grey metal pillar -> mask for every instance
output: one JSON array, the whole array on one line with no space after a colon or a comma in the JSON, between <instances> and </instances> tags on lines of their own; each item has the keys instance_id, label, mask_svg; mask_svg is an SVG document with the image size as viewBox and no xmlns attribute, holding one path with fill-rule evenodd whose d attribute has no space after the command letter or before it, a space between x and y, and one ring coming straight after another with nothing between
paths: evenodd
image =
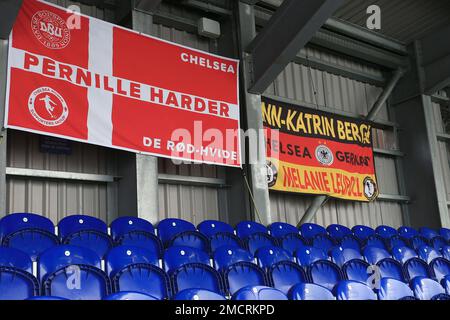
<instances>
[{"instance_id":1,"label":"grey metal pillar","mask_svg":"<svg viewBox=\"0 0 450 320\"><path fill-rule=\"evenodd\" d=\"M301 219L298 225L311 222L318 211L326 202L329 198L328 196L323 195L319 196L315 196L311 204Z\"/></svg>"},{"instance_id":2,"label":"grey metal pillar","mask_svg":"<svg viewBox=\"0 0 450 320\"><path fill-rule=\"evenodd\" d=\"M253 194L256 218L261 220L260 222L266 225L271 224L270 204L267 180L267 172L265 160L265 143L259 143L259 155L253 158L258 158L256 163L248 164L250 170L251 190ZM259 133L263 128L261 101L261 96L256 94L252 94L248 92L251 77L248 56L241 50L242 54L241 61L243 61L241 66L244 77L244 81L240 83L243 87L241 92L245 92L245 102L247 129L254 130ZM243 50L256 36L254 10L254 6L239 2L239 21L240 45Z\"/></svg>"},{"instance_id":3,"label":"grey metal pillar","mask_svg":"<svg viewBox=\"0 0 450 320\"><path fill-rule=\"evenodd\" d=\"M138 216L154 223L158 221L158 160L156 157L138 154L136 156L136 173L137 195L137 210ZM134 10L132 11L133 29L147 34L151 34L153 22L152 15Z\"/></svg>"},{"instance_id":4,"label":"grey metal pillar","mask_svg":"<svg viewBox=\"0 0 450 320\"><path fill-rule=\"evenodd\" d=\"M7 73L7 64L8 40L0 40L0 121L2 121L0 128L1 128L0 135L0 217L6 214L6 165L7 143L7 131L3 127L3 123L5 112L6 85Z\"/></svg>"}]
</instances>

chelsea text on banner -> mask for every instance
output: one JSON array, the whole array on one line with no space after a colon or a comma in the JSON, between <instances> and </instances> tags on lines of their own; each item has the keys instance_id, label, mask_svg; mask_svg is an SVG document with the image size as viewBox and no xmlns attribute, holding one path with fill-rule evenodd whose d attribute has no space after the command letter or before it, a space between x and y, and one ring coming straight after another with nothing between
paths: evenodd
<instances>
[{"instance_id":1,"label":"chelsea text on banner","mask_svg":"<svg viewBox=\"0 0 450 320\"><path fill-rule=\"evenodd\" d=\"M136 152L183 160L241 167L239 126L238 61L189 48L122 28L100 20L82 15L79 28L69 28L66 21L73 13L63 8L37 0L25 0L12 31L9 44L7 112L5 119L6 127Z\"/></svg>"}]
</instances>

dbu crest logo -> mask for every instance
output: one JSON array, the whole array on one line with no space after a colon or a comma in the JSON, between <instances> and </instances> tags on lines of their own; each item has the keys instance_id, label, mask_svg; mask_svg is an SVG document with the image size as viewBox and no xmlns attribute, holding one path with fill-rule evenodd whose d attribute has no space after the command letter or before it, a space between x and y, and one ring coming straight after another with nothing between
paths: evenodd
<instances>
[{"instance_id":1,"label":"dbu crest logo","mask_svg":"<svg viewBox=\"0 0 450 320\"><path fill-rule=\"evenodd\" d=\"M45 10L36 12L31 19L31 27L34 35L41 44L50 49L62 49L66 47L69 43L71 38L70 31L64 19L52 12Z\"/></svg>"}]
</instances>

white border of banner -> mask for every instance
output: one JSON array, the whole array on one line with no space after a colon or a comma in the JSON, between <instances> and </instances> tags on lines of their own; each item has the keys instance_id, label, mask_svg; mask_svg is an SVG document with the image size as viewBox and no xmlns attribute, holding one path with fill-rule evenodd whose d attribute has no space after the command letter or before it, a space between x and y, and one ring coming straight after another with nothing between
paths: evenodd
<instances>
[{"instance_id":1,"label":"white border of banner","mask_svg":"<svg viewBox=\"0 0 450 320\"><path fill-rule=\"evenodd\" d=\"M8 45L7 78L7 82L5 100L4 128L10 128L42 135L51 136L55 137L109 148L132 152L138 154L148 155L182 161L186 161L197 164L206 164L237 168L243 168L242 157L242 152L240 129L241 129L240 120L240 98L239 94L240 74L240 60L221 56L198 49L179 44L163 39L117 25L85 14L79 13L79 15L88 19L94 19L120 29L147 37L152 39L197 52L237 63L236 74L237 78L236 95L237 104L239 112L238 121L238 143L236 150L239 156L239 165L235 165L208 161L200 161L188 158L183 158L148 152L112 145L108 145L93 143L82 139L60 135L43 131L35 130L18 126L7 125L8 121L9 106L11 69L9 66L12 44L12 30L9 36ZM67 12L67 9L58 5L41 0L34 0L36 1Z\"/></svg>"}]
</instances>

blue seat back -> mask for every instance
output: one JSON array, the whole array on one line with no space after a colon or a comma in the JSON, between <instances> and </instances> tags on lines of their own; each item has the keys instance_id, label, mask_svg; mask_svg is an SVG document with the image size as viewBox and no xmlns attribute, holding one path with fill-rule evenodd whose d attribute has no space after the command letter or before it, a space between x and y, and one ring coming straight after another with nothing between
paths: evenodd
<instances>
[{"instance_id":1,"label":"blue seat back","mask_svg":"<svg viewBox=\"0 0 450 320\"><path fill-rule=\"evenodd\" d=\"M375 234L375 230L367 226L361 225L356 225L351 229L356 238L362 242L363 242L370 236Z\"/></svg>"},{"instance_id":2,"label":"blue seat back","mask_svg":"<svg viewBox=\"0 0 450 320\"><path fill-rule=\"evenodd\" d=\"M219 221L215 220L206 220L197 225L197 229L203 234L207 237L211 237L217 234L218 233L227 233L234 234L234 230L232 226L224 222Z\"/></svg>"},{"instance_id":3,"label":"blue seat back","mask_svg":"<svg viewBox=\"0 0 450 320\"><path fill-rule=\"evenodd\" d=\"M329 235L335 239L339 241L345 236L350 235L352 235L352 231L348 227L338 224L330 224L326 229Z\"/></svg>"},{"instance_id":4,"label":"blue seat back","mask_svg":"<svg viewBox=\"0 0 450 320\"><path fill-rule=\"evenodd\" d=\"M93 251L87 248L68 245L62 245L54 247L47 250L38 257L38 271L39 279L43 279L46 275L54 272L62 268L74 265L87 265L101 269L101 261L99 256Z\"/></svg>"},{"instance_id":5,"label":"blue seat back","mask_svg":"<svg viewBox=\"0 0 450 320\"><path fill-rule=\"evenodd\" d=\"M307 246L303 246L298 248L294 254L295 258L296 258L298 263L303 267L306 267L310 265L314 262L320 260L326 260L328 259L328 255L322 250L318 248Z\"/></svg>"},{"instance_id":6,"label":"blue seat back","mask_svg":"<svg viewBox=\"0 0 450 320\"><path fill-rule=\"evenodd\" d=\"M358 260L353 260L349 261L343 265L342 270L344 277L348 280L357 281L366 284L368 284L369 277L373 274L369 268L370 265L366 262L362 260L356 259Z\"/></svg>"},{"instance_id":7,"label":"blue seat back","mask_svg":"<svg viewBox=\"0 0 450 320\"><path fill-rule=\"evenodd\" d=\"M265 286L248 286L243 288L238 291L232 296L232 300L252 300L250 301L259 300L288 300L286 295L277 289Z\"/></svg>"},{"instance_id":8,"label":"blue seat back","mask_svg":"<svg viewBox=\"0 0 450 320\"><path fill-rule=\"evenodd\" d=\"M448 241L450 242L450 229L446 228L440 228L439 230L439 234Z\"/></svg>"},{"instance_id":9,"label":"blue seat back","mask_svg":"<svg viewBox=\"0 0 450 320\"><path fill-rule=\"evenodd\" d=\"M38 282L35 277L31 274L23 270L11 267L4 266L0 266L0 300L24 300L39 294L39 286Z\"/></svg>"},{"instance_id":10,"label":"blue seat back","mask_svg":"<svg viewBox=\"0 0 450 320\"><path fill-rule=\"evenodd\" d=\"M329 235L323 234L318 234L312 238L312 246L318 248L322 249L324 252L328 253L328 251L336 245L336 243L333 238L332 239Z\"/></svg>"},{"instance_id":11,"label":"blue seat back","mask_svg":"<svg viewBox=\"0 0 450 320\"><path fill-rule=\"evenodd\" d=\"M257 258L258 265L264 269L269 268L274 264L281 261L294 261L293 257L289 255L287 251L279 247L271 246L267 246L258 249L255 254L256 260Z\"/></svg>"},{"instance_id":12,"label":"blue seat back","mask_svg":"<svg viewBox=\"0 0 450 320\"><path fill-rule=\"evenodd\" d=\"M392 254L394 258L395 259L401 263L403 264L404 263L410 259L413 258L417 258L418 256L416 252L412 249L408 247L394 247L392 251Z\"/></svg>"},{"instance_id":13,"label":"blue seat back","mask_svg":"<svg viewBox=\"0 0 450 320\"><path fill-rule=\"evenodd\" d=\"M439 283L434 280L428 278L422 277L417 277L412 280L410 285L413 291L416 298L420 300L431 300L435 298L440 295L445 294L445 290Z\"/></svg>"},{"instance_id":14,"label":"blue seat back","mask_svg":"<svg viewBox=\"0 0 450 320\"><path fill-rule=\"evenodd\" d=\"M308 268L308 274L309 278L313 283L318 284L325 287L331 291L333 290L339 281L343 280L341 272L338 266L332 262L324 260L320 260L311 264Z\"/></svg>"},{"instance_id":15,"label":"blue seat back","mask_svg":"<svg viewBox=\"0 0 450 320\"><path fill-rule=\"evenodd\" d=\"M447 276L450 276L450 261L444 258L436 258L431 262L430 267L433 274L436 279L440 282Z\"/></svg>"},{"instance_id":16,"label":"blue seat back","mask_svg":"<svg viewBox=\"0 0 450 320\"><path fill-rule=\"evenodd\" d=\"M424 237L420 235L416 235L410 239L411 245L414 250L416 250L422 246L424 245L428 245L430 244L428 240Z\"/></svg>"},{"instance_id":17,"label":"blue seat back","mask_svg":"<svg viewBox=\"0 0 450 320\"><path fill-rule=\"evenodd\" d=\"M419 234L419 232L415 229L410 227L404 226L397 228L398 233L402 238L406 239L410 239L415 236Z\"/></svg>"},{"instance_id":18,"label":"blue seat back","mask_svg":"<svg viewBox=\"0 0 450 320\"><path fill-rule=\"evenodd\" d=\"M142 231L150 233L155 235L155 229L153 225L148 221L144 219L136 217L130 216L123 216L115 219L110 225L111 235L114 240L117 240L121 236L127 233L134 231Z\"/></svg>"},{"instance_id":19,"label":"blue seat back","mask_svg":"<svg viewBox=\"0 0 450 320\"><path fill-rule=\"evenodd\" d=\"M194 231L196 230L195 226L191 223L187 221L180 219L172 218L168 218L160 221L157 227L158 236L161 240L164 246L167 246L167 244L173 237L179 233L187 231Z\"/></svg>"},{"instance_id":20,"label":"blue seat back","mask_svg":"<svg viewBox=\"0 0 450 320\"><path fill-rule=\"evenodd\" d=\"M277 241L271 236L266 233L252 233L254 234L248 236L245 241L245 245L247 249L250 253L254 255L258 249L263 247L270 246L275 246L277 245Z\"/></svg>"},{"instance_id":21,"label":"blue seat back","mask_svg":"<svg viewBox=\"0 0 450 320\"><path fill-rule=\"evenodd\" d=\"M214 259L214 265L217 270L222 271L230 266L235 263L243 261L248 262L252 262L253 264L254 258L251 253L244 249L233 246L223 246L219 248L214 252L213 261Z\"/></svg>"},{"instance_id":22,"label":"blue seat back","mask_svg":"<svg viewBox=\"0 0 450 320\"><path fill-rule=\"evenodd\" d=\"M160 300L156 298L156 297L142 293L130 291L122 291L124 292L119 292L111 294L104 298L102 299L105 300Z\"/></svg>"},{"instance_id":23,"label":"blue seat back","mask_svg":"<svg viewBox=\"0 0 450 320\"><path fill-rule=\"evenodd\" d=\"M307 246L308 244L307 240L306 240L302 237L300 235L292 234L288 234L279 240L281 247L287 251L292 255L294 255L295 251L300 247Z\"/></svg>"},{"instance_id":24,"label":"blue seat back","mask_svg":"<svg viewBox=\"0 0 450 320\"><path fill-rule=\"evenodd\" d=\"M72 215L64 218L59 221L58 226L58 234L61 239L65 239L70 234L84 230L94 230L102 233L107 234L107 227L106 223L96 217L84 215Z\"/></svg>"},{"instance_id":25,"label":"blue seat back","mask_svg":"<svg viewBox=\"0 0 450 320\"><path fill-rule=\"evenodd\" d=\"M47 218L40 215L35 214L31 213L12 213L0 219L0 240L9 234L25 229L37 229L44 230L50 233L54 234L55 229L53 223Z\"/></svg>"},{"instance_id":26,"label":"blue seat back","mask_svg":"<svg viewBox=\"0 0 450 320\"><path fill-rule=\"evenodd\" d=\"M389 239L394 236L397 236L398 234L398 233L396 229L389 226L383 225L379 225L375 230L376 234L377 234L384 239Z\"/></svg>"},{"instance_id":27,"label":"blue seat back","mask_svg":"<svg viewBox=\"0 0 450 320\"><path fill-rule=\"evenodd\" d=\"M227 290L230 296L232 295L242 288L248 286L266 286L268 285L264 271L260 267L253 263L242 261L234 264L224 270L223 274Z\"/></svg>"},{"instance_id":28,"label":"blue seat back","mask_svg":"<svg viewBox=\"0 0 450 320\"><path fill-rule=\"evenodd\" d=\"M338 300L377 300L376 294L366 285L360 282L347 280L344 280L339 283L336 288L336 296Z\"/></svg>"},{"instance_id":29,"label":"blue seat back","mask_svg":"<svg viewBox=\"0 0 450 320\"><path fill-rule=\"evenodd\" d=\"M408 246L408 240L401 237L402 236L397 235L395 236L390 237L392 238L386 239L386 243L388 248L388 250L393 251L391 250L395 247L404 247Z\"/></svg>"},{"instance_id":30,"label":"blue seat back","mask_svg":"<svg viewBox=\"0 0 450 320\"><path fill-rule=\"evenodd\" d=\"M384 249L377 247L366 246L363 251L363 254L366 259L369 263L370 264L374 265L378 263L380 261L387 258L392 258L388 251Z\"/></svg>"},{"instance_id":31,"label":"blue seat back","mask_svg":"<svg viewBox=\"0 0 450 320\"><path fill-rule=\"evenodd\" d=\"M304 223L299 227L300 233L305 239L311 239L315 236L321 234L326 235L327 233L326 229L323 227L317 224L313 223Z\"/></svg>"},{"instance_id":32,"label":"blue seat back","mask_svg":"<svg viewBox=\"0 0 450 320\"><path fill-rule=\"evenodd\" d=\"M304 270L298 264L288 261L281 261L271 266L268 271L268 278L270 285L276 288L282 292L287 295L289 291L292 287L298 283L308 281L307 276Z\"/></svg>"},{"instance_id":33,"label":"blue seat back","mask_svg":"<svg viewBox=\"0 0 450 320\"><path fill-rule=\"evenodd\" d=\"M380 274L380 278L392 278L403 282L407 282L406 281L403 269L401 264L397 261L391 258L385 258L387 259L380 260L376 265L378 266Z\"/></svg>"},{"instance_id":34,"label":"blue seat back","mask_svg":"<svg viewBox=\"0 0 450 320\"><path fill-rule=\"evenodd\" d=\"M172 285L174 293L187 289L204 289L220 294L224 294L225 291L222 285L222 280L220 274L216 270L209 266L202 264L193 263L191 264L185 265L175 270L171 275Z\"/></svg>"},{"instance_id":35,"label":"blue seat back","mask_svg":"<svg viewBox=\"0 0 450 320\"><path fill-rule=\"evenodd\" d=\"M222 246L233 246L241 248L243 248L243 246L242 242L236 235L229 233L216 233L216 234L210 237L209 239L211 252L213 253L219 248Z\"/></svg>"},{"instance_id":36,"label":"blue seat back","mask_svg":"<svg viewBox=\"0 0 450 320\"><path fill-rule=\"evenodd\" d=\"M156 253L158 257L162 257L163 250L163 246L161 240L155 235L151 233L144 231L139 231L131 231L120 236L116 240L116 245L121 245L139 247L149 250Z\"/></svg>"},{"instance_id":37,"label":"blue seat back","mask_svg":"<svg viewBox=\"0 0 450 320\"><path fill-rule=\"evenodd\" d=\"M32 273L32 261L28 255L24 252L14 248L4 247L0 247L0 266L4 267L8 267L20 269L27 272Z\"/></svg>"},{"instance_id":38,"label":"blue seat back","mask_svg":"<svg viewBox=\"0 0 450 320\"><path fill-rule=\"evenodd\" d=\"M235 228L237 236L241 238L242 239L244 239L251 235L255 233L268 233L268 232L267 228L263 225L259 223L252 221L242 221L237 224Z\"/></svg>"},{"instance_id":39,"label":"blue seat back","mask_svg":"<svg viewBox=\"0 0 450 320\"><path fill-rule=\"evenodd\" d=\"M435 248L436 250L441 251L444 247L448 245L448 244L447 240L443 237L439 236L435 236L430 242L431 246Z\"/></svg>"},{"instance_id":40,"label":"blue seat back","mask_svg":"<svg viewBox=\"0 0 450 320\"><path fill-rule=\"evenodd\" d=\"M335 300L335 298L331 291L324 287L316 284L310 283L298 283L292 287L288 294L290 300Z\"/></svg>"},{"instance_id":41,"label":"blue seat back","mask_svg":"<svg viewBox=\"0 0 450 320\"><path fill-rule=\"evenodd\" d=\"M439 232L437 230L430 228L426 227L423 227L419 228L419 233L424 237L429 240L433 239L434 237L439 236Z\"/></svg>"},{"instance_id":42,"label":"blue seat back","mask_svg":"<svg viewBox=\"0 0 450 320\"><path fill-rule=\"evenodd\" d=\"M437 250L429 246L421 246L417 251L418 254L421 259L428 263L429 263L433 260L439 257L442 257L441 253Z\"/></svg>"},{"instance_id":43,"label":"blue seat back","mask_svg":"<svg viewBox=\"0 0 450 320\"><path fill-rule=\"evenodd\" d=\"M372 235L366 238L365 244L366 246L379 247L377 248L387 249L384 239L381 236L377 235Z\"/></svg>"},{"instance_id":44,"label":"blue seat back","mask_svg":"<svg viewBox=\"0 0 450 320\"><path fill-rule=\"evenodd\" d=\"M294 226L290 224L281 222L274 222L276 223L272 223L269 227L270 234L274 237L278 239L282 238L287 235L290 234L294 234L299 235L300 233L298 229Z\"/></svg>"},{"instance_id":45,"label":"blue seat back","mask_svg":"<svg viewBox=\"0 0 450 320\"><path fill-rule=\"evenodd\" d=\"M172 295L170 280L167 274L160 268L154 265L146 263L135 263L128 266L115 273L112 279L113 287L115 292L124 291L133 291L149 295L159 300L166 299Z\"/></svg>"},{"instance_id":46,"label":"blue seat back","mask_svg":"<svg viewBox=\"0 0 450 320\"><path fill-rule=\"evenodd\" d=\"M168 242L168 246L182 246L194 248L206 252L210 252L210 248L209 239L203 234L197 231L185 231L179 233L172 237L172 239Z\"/></svg>"},{"instance_id":47,"label":"blue seat back","mask_svg":"<svg viewBox=\"0 0 450 320\"><path fill-rule=\"evenodd\" d=\"M414 292L410 289L408 285L403 282L390 278L381 278L380 281L380 287L378 291L378 300L402 300L414 298Z\"/></svg>"},{"instance_id":48,"label":"blue seat back","mask_svg":"<svg viewBox=\"0 0 450 320\"><path fill-rule=\"evenodd\" d=\"M208 265L210 263L208 254L207 253L197 249L189 247L174 246L166 249L163 255L163 259L165 271L169 273L185 264L192 263L202 263Z\"/></svg>"},{"instance_id":49,"label":"blue seat back","mask_svg":"<svg viewBox=\"0 0 450 320\"><path fill-rule=\"evenodd\" d=\"M157 253L143 248L125 245L120 245L110 250L106 256L105 263L106 271L109 276L113 276L117 272L126 267L133 264L139 264L137 263L156 265L154 266L159 266L159 262Z\"/></svg>"},{"instance_id":50,"label":"blue seat back","mask_svg":"<svg viewBox=\"0 0 450 320\"><path fill-rule=\"evenodd\" d=\"M203 300L207 301L210 300L226 300L226 298L222 295L208 290L200 289L186 289L179 292L175 295L173 299L176 300L182 300L186 301L193 300Z\"/></svg>"},{"instance_id":51,"label":"blue seat back","mask_svg":"<svg viewBox=\"0 0 450 320\"><path fill-rule=\"evenodd\" d=\"M448 260L450 260L450 246L446 246L442 248L441 252L443 257L447 259Z\"/></svg>"},{"instance_id":52,"label":"blue seat back","mask_svg":"<svg viewBox=\"0 0 450 320\"><path fill-rule=\"evenodd\" d=\"M357 251L353 249L345 249L339 246L336 246L330 250L329 254L331 257L332 261L338 265L340 267L341 267L347 262L354 259L363 259L362 255Z\"/></svg>"},{"instance_id":53,"label":"blue seat back","mask_svg":"<svg viewBox=\"0 0 450 320\"><path fill-rule=\"evenodd\" d=\"M72 233L65 237L62 244L78 246L88 248L96 252L99 257L103 258L107 253L114 245L113 241L110 236L105 233L95 230L81 230Z\"/></svg>"},{"instance_id":54,"label":"blue seat back","mask_svg":"<svg viewBox=\"0 0 450 320\"><path fill-rule=\"evenodd\" d=\"M359 240L353 235L345 235L340 241L339 245L343 248L347 248L352 249L359 251L361 248L361 244Z\"/></svg>"}]
</instances>

